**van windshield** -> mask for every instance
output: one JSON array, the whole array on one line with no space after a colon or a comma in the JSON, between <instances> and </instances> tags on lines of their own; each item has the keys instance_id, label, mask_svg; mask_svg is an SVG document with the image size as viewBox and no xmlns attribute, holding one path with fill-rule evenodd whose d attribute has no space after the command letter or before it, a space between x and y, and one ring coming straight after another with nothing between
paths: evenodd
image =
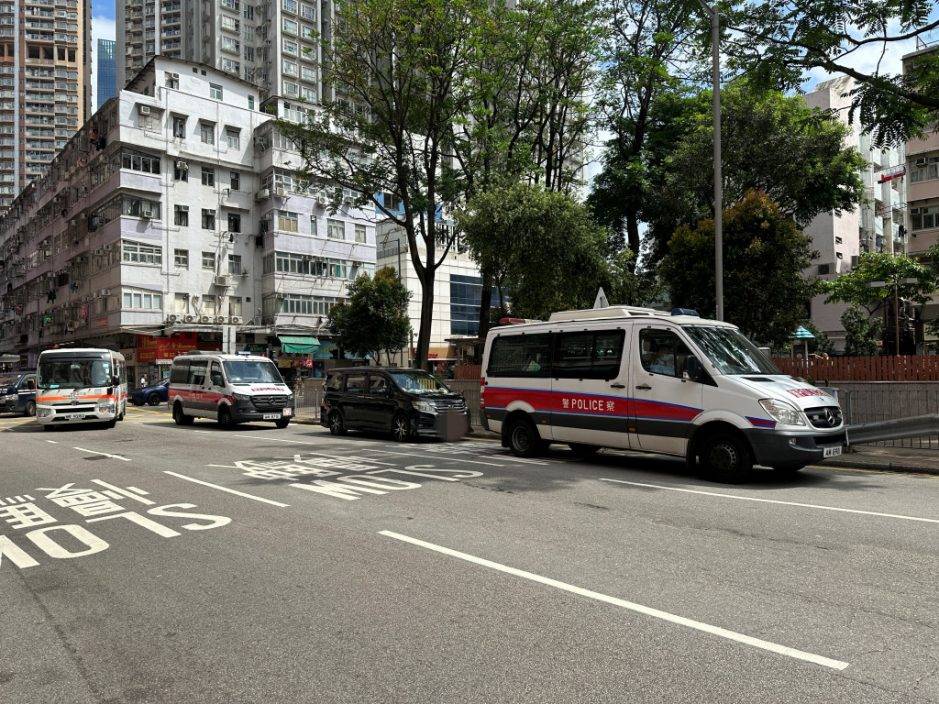
<instances>
[{"instance_id":1,"label":"van windshield","mask_svg":"<svg viewBox=\"0 0 939 704\"><path fill-rule=\"evenodd\" d=\"M727 375L764 374L777 374L781 373L765 354L737 330L725 327L690 325L682 326L684 330L720 372Z\"/></svg>"},{"instance_id":2,"label":"van windshield","mask_svg":"<svg viewBox=\"0 0 939 704\"><path fill-rule=\"evenodd\" d=\"M437 378L426 372L417 370L411 371L390 372L390 375L398 387L407 392L420 394L439 393L447 393L451 390L440 382Z\"/></svg>"},{"instance_id":3,"label":"van windshield","mask_svg":"<svg viewBox=\"0 0 939 704\"><path fill-rule=\"evenodd\" d=\"M260 383L269 383L284 384L283 380L276 366L271 361L263 361L239 360L237 361L227 361L223 362L226 375L230 383L234 385Z\"/></svg>"},{"instance_id":4,"label":"van windshield","mask_svg":"<svg viewBox=\"0 0 939 704\"><path fill-rule=\"evenodd\" d=\"M58 356L45 358L40 360L38 372L38 384L41 389L105 387L111 385L111 365L108 359L82 358L70 358Z\"/></svg>"}]
</instances>

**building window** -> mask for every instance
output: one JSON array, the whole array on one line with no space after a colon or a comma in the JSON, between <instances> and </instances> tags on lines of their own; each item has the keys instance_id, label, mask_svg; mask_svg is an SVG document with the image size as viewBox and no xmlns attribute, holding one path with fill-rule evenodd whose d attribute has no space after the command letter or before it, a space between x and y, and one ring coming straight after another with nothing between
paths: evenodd
<instances>
[{"instance_id":1,"label":"building window","mask_svg":"<svg viewBox=\"0 0 939 704\"><path fill-rule=\"evenodd\" d=\"M228 227L228 231L231 233L241 233L241 213L228 213L227 217Z\"/></svg>"},{"instance_id":2,"label":"building window","mask_svg":"<svg viewBox=\"0 0 939 704\"><path fill-rule=\"evenodd\" d=\"M201 256L202 264L202 269L215 271L215 253L203 251Z\"/></svg>"},{"instance_id":3,"label":"building window","mask_svg":"<svg viewBox=\"0 0 939 704\"><path fill-rule=\"evenodd\" d=\"M919 157L912 159L913 167L910 172L910 182L915 183L926 180L930 180L939 178L939 155L928 157Z\"/></svg>"},{"instance_id":4,"label":"building window","mask_svg":"<svg viewBox=\"0 0 939 704\"><path fill-rule=\"evenodd\" d=\"M226 15L221 15L221 25L223 29L234 32L238 32L240 28L240 24L239 20Z\"/></svg>"},{"instance_id":5,"label":"building window","mask_svg":"<svg viewBox=\"0 0 939 704\"><path fill-rule=\"evenodd\" d=\"M327 219L327 237L330 239L345 240L345 224L341 221L333 219Z\"/></svg>"},{"instance_id":6,"label":"building window","mask_svg":"<svg viewBox=\"0 0 939 704\"><path fill-rule=\"evenodd\" d=\"M211 168L203 167L201 171L201 181L204 186L215 186L215 170Z\"/></svg>"},{"instance_id":7,"label":"building window","mask_svg":"<svg viewBox=\"0 0 939 704\"><path fill-rule=\"evenodd\" d=\"M240 129L232 127L225 127L225 135L228 148L233 149L240 149Z\"/></svg>"},{"instance_id":8,"label":"building window","mask_svg":"<svg viewBox=\"0 0 939 704\"><path fill-rule=\"evenodd\" d=\"M172 130L174 138L185 138L186 117L177 115L172 115Z\"/></svg>"},{"instance_id":9,"label":"building window","mask_svg":"<svg viewBox=\"0 0 939 704\"><path fill-rule=\"evenodd\" d=\"M189 224L189 209L188 205L174 205L174 225L182 227L187 227Z\"/></svg>"},{"instance_id":10,"label":"building window","mask_svg":"<svg viewBox=\"0 0 939 704\"><path fill-rule=\"evenodd\" d=\"M367 240L366 235L366 228L364 225L356 224L355 227L355 239L356 243L366 243Z\"/></svg>"},{"instance_id":11,"label":"building window","mask_svg":"<svg viewBox=\"0 0 939 704\"><path fill-rule=\"evenodd\" d=\"M242 259L241 255L230 254L228 257L228 273L234 275L240 275L243 273L242 264Z\"/></svg>"},{"instance_id":12,"label":"building window","mask_svg":"<svg viewBox=\"0 0 939 704\"><path fill-rule=\"evenodd\" d=\"M177 160L174 164L174 180L188 182L189 168L186 162Z\"/></svg>"},{"instance_id":13,"label":"building window","mask_svg":"<svg viewBox=\"0 0 939 704\"><path fill-rule=\"evenodd\" d=\"M211 145L215 143L214 137L215 131L215 127L214 123L204 121L200 121L200 136L203 143Z\"/></svg>"},{"instance_id":14,"label":"building window","mask_svg":"<svg viewBox=\"0 0 939 704\"><path fill-rule=\"evenodd\" d=\"M189 312L189 296L185 293L176 293L174 296L173 307L174 313L184 315Z\"/></svg>"},{"instance_id":15,"label":"building window","mask_svg":"<svg viewBox=\"0 0 939 704\"><path fill-rule=\"evenodd\" d=\"M230 174L230 188L232 191L236 191L240 190L240 176L239 172L233 171Z\"/></svg>"},{"instance_id":16,"label":"building window","mask_svg":"<svg viewBox=\"0 0 939 704\"><path fill-rule=\"evenodd\" d=\"M201 314L204 315L214 316L217 312L217 299L215 295L207 294L202 296L202 301Z\"/></svg>"},{"instance_id":17,"label":"building window","mask_svg":"<svg viewBox=\"0 0 939 704\"><path fill-rule=\"evenodd\" d=\"M315 214L311 214L310 219L310 224L311 234L314 238L318 236L318 223L317 218Z\"/></svg>"},{"instance_id":18,"label":"building window","mask_svg":"<svg viewBox=\"0 0 939 704\"><path fill-rule=\"evenodd\" d=\"M293 35L298 35L298 22L287 18L282 18L282 30L286 33Z\"/></svg>"},{"instance_id":19,"label":"building window","mask_svg":"<svg viewBox=\"0 0 939 704\"><path fill-rule=\"evenodd\" d=\"M162 295L157 293L148 293L124 290L123 293L123 308L127 309L150 310L162 310Z\"/></svg>"},{"instance_id":20,"label":"building window","mask_svg":"<svg viewBox=\"0 0 939 704\"><path fill-rule=\"evenodd\" d=\"M160 265L162 262L162 252L161 247L128 241L123 241L122 260L126 263L154 265Z\"/></svg>"},{"instance_id":21,"label":"building window","mask_svg":"<svg viewBox=\"0 0 939 704\"><path fill-rule=\"evenodd\" d=\"M189 268L189 254L188 250L182 249L174 249L174 265L176 268L187 269Z\"/></svg>"},{"instance_id":22,"label":"building window","mask_svg":"<svg viewBox=\"0 0 939 704\"><path fill-rule=\"evenodd\" d=\"M278 211L278 228L280 231L297 233L299 229L298 225L299 221L297 212Z\"/></svg>"},{"instance_id":23,"label":"building window","mask_svg":"<svg viewBox=\"0 0 939 704\"><path fill-rule=\"evenodd\" d=\"M293 76L298 76L298 66L296 62L285 59L282 62L282 71L284 75Z\"/></svg>"},{"instance_id":24,"label":"building window","mask_svg":"<svg viewBox=\"0 0 939 704\"><path fill-rule=\"evenodd\" d=\"M295 56L299 56L299 46L297 42L284 38L282 41L282 49L283 53Z\"/></svg>"},{"instance_id":25,"label":"building window","mask_svg":"<svg viewBox=\"0 0 939 704\"><path fill-rule=\"evenodd\" d=\"M911 208L911 225L913 231L925 230L939 227L939 204L930 205L930 206Z\"/></svg>"},{"instance_id":26,"label":"building window","mask_svg":"<svg viewBox=\"0 0 939 704\"><path fill-rule=\"evenodd\" d=\"M202 229L210 230L214 230L216 226L216 211L213 209L202 209Z\"/></svg>"},{"instance_id":27,"label":"building window","mask_svg":"<svg viewBox=\"0 0 939 704\"><path fill-rule=\"evenodd\" d=\"M282 7L284 11L289 12L293 14L297 14L298 10L298 4L297 0L282 0Z\"/></svg>"},{"instance_id":28,"label":"building window","mask_svg":"<svg viewBox=\"0 0 939 704\"><path fill-rule=\"evenodd\" d=\"M165 84L166 88L170 89L179 90L179 77L178 73L165 72Z\"/></svg>"},{"instance_id":29,"label":"building window","mask_svg":"<svg viewBox=\"0 0 939 704\"><path fill-rule=\"evenodd\" d=\"M210 83L210 98L219 101L223 100L223 87L218 84Z\"/></svg>"},{"instance_id":30,"label":"building window","mask_svg":"<svg viewBox=\"0 0 939 704\"><path fill-rule=\"evenodd\" d=\"M313 300L311 296L292 294L286 294L282 302L280 313L303 315L313 315Z\"/></svg>"},{"instance_id":31,"label":"building window","mask_svg":"<svg viewBox=\"0 0 939 704\"><path fill-rule=\"evenodd\" d=\"M160 174L160 158L142 153L123 151L122 156L122 168L149 173L156 174Z\"/></svg>"},{"instance_id":32,"label":"building window","mask_svg":"<svg viewBox=\"0 0 939 704\"><path fill-rule=\"evenodd\" d=\"M478 277L450 274L450 302L451 334L458 335L477 336L479 329L480 305L482 294L482 279ZM493 288L491 295L491 304L493 308L501 306L501 302L497 289Z\"/></svg>"},{"instance_id":33,"label":"building window","mask_svg":"<svg viewBox=\"0 0 939 704\"><path fill-rule=\"evenodd\" d=\"M839 236L836 236L835 239L835 243L838 244L842 244L843 242L843 238Z\"/></svg>"},{"instance_id":34,"label":"building window","mask_svg":"<svg viewBox=\"0 0 939 704\"><path fill-rule=\"evenodd\" d=\"M309 20L315 20L316 14L314 6L305 3L301 4L301 9L300 13L303 18Z\"/></svg>"},{"instance_id":35,"label":"building window","mask_svg":"<svg viewBox=\"0 0 939 704\"><path fill-rule=\"evenodd\" d=\"M253 95L249 95L248 97L247 95L248 108L253 111L255 108L255 99Z\"/></svg>"},{"instance_id":36,"label":"building window","mask_svg":"<svg viewBox=\"0 0 939 704\"><path fill-rule=\"evenodd\" d=\"M228 300L228 312L229 316L233 316L242 317L243 315L242 297L229 296Z\"/></svg>"}]
</instances>

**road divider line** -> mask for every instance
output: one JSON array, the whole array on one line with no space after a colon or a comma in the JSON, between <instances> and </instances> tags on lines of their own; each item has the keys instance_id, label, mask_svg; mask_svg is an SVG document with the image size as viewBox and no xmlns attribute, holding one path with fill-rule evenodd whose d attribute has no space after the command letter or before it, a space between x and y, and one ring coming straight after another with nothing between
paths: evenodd
<instances>
[{"instance_id":1,"label":"road divider line","mask_svg":"<svg viewBox=\"0 0 939 704\"><path fill-rule=\"evenodd\" d=\"M130 462L132 459L118 455L97 451L79 447L76 446L72 448L74 449L92 454L104 456L109 458L116 459L121 461Z\"/></svg>"},{"instance_id":2,"label":"road divider line","mask_svg":"<svg viewBox=\"0 0 939 704\"><path fill-rule=\"evenodd\" d=\"M247 493L194 478L171 471L166 470L164 473L184 480L245 498L261 502L280 507L289 507L289 505L284 503Z\"/></svg>"},{"instance_id":3,"label":"road divider line","mask_svg":"<svg viewBox=\"0 0 939 704\"><path fill-rule=\"evenodd\" d=\"M383 530L379 534L394 539L547 586L645 615L777 654L836 670L843 670L848 667L849 663L793 648L740 633L607 595L519 569L391 531Z\"/></svg>"},{"instance_id":4,"label":"road divider line","mask_svg":"<svg viewBox=\"0 0 939 704\"><path fill-rule=\"evenodd\" d=\"M686 493L755 502L782 505L863 515L921 522L939 524L939 519L878 512L864 510L788 501L745 496L715 492L628 481L609 478L599 478L602 481L633 486Z\"/></svg>"}]
</instances>

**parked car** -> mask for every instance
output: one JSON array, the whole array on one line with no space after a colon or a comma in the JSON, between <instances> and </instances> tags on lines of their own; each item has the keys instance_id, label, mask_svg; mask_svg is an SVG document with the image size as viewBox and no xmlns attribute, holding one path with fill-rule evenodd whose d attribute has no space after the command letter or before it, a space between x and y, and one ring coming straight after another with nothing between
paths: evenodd
<instances>
[{"instance_id":1,"label":"parked car","mask_svg":"<svg viewBox=\"0 0 939 704\"><path fill-rule=\"evenodd\" d=\"M266 357L244 354L235 355L204 351L175 357L171 370L169 392L169 402L174 421L179 425L191 425L196 417L216 419L221 427L232 427L240 422L259 421L273 421L278 428L286 428L294 414L294 398L292 392L284 382L276 366Z\"/></svg>"},{"instance_id":2,"label":"parked car","mask_svg":"<svg viewBox=\"0 0 939 704\"><path fill-rule=\"evenodd\" d=\"M326 381L321 411L321 423L335 435L345 434L347 430L374 430L390 433L396 441L406 441L419 436L452 440L463 436L469 431L469 419L465 400L429 373L412 369L384 369L364 367L334 370Z\"/></svg>"},{"instance_id":3,"label":"parked car","mask_svg":"<svg viewBox=\"0 0 939 704\"><path fill-rule=\"evenodd\" d=\"M20 372L4 373L0 374L0 411L8 413L20 414L26 416L34 416L36 409L36 395L37 381L35 372L24 371Z\"/></svg>"},{"instance_id":4,"label":"parked car","mask_svg":"<svg viewBox=\"0 0 939 704\"><path fill-rule=\"evenodd\" d=\"M157 384L141 387L133 391L131 395L131 400L134 405L139 406L144 405L155 406L168 401L168 394L169 378Z\"/></svg>"}]
</instances>

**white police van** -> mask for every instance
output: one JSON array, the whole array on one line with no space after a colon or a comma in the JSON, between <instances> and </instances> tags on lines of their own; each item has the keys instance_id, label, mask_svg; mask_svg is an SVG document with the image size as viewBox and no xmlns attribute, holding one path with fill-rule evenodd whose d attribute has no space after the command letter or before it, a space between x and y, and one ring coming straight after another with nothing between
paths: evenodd
<instances>
[{"instance_id":1,"label":"white police van","mask_svg":"<svg viewBox=\"0 0 939 704\"><path fill-rule=\"evenodd\" d=\"M578 454L588 455L602 447L626 449L684 457L692 465L702 466L715 479L739 482L748 476L754 463L789 472L841 453L846 436L840 407L830 393L780 373L770 360L732 324L701 318L676 309L673 314L643 308L618 306L556 313L549 320L493 328L487 336L482 366L481 411L487 428L501 434L503 443L519 456L533 455L551 443L566 443Z\"/></svg>"},{"instance_id":2,"label":"white police van","mask_svg":"<svg viewBox=\"0 0 939 704\"><path fill-rule=\"evenodd\" d=\"M278 428L286 428L294 414L294 396L284 382L276 366L266 357L241 354L225 354L218 352L193 352L175 357L171 368L168 401L174 421L180 425L190 425L196 417L216 419L221 426L228 427L247 421L273 421Z\"/></svg>"}]
</instances>

